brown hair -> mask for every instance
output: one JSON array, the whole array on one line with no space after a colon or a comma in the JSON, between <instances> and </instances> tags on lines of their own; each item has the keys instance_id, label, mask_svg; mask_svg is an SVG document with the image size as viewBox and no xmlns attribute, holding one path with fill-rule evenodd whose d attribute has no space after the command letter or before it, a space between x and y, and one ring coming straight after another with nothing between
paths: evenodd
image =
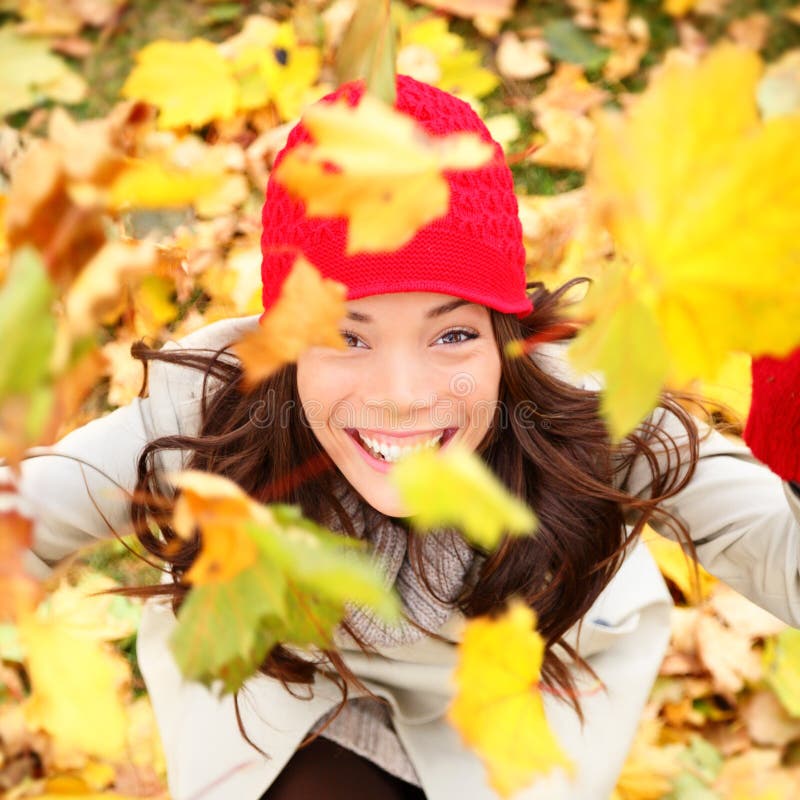
<instances>
[{"instance_id":1,"label":"brown hair","mask_svg":"<svg viewBox=\"0 0 800 800\"><path fill-rule=\"evenodd\" d=\"M539 522L535 537L507 537L495 552L485 554L475 585L466 586L454 604L468 617L501 612L510 596L521 596L538 614L538 628L546 643L542 683L568 702L582 718L579 699L563 652L585 669L590 669L562 636L580 621L619 568L628 545L657 514L695 554L686 528L660 508L663 501L681 490L692 476L698 452L698 433L692 418L673 397L663 395L657 412L619 444L612 444L599 413L599 393L574 386L542 368L535 358L506 356L505 344L561 327L566 293L578 280L551 291L537 283L528 284L535 310L524 320L489 309L503 363L498 408L505 410L503 424L494 424L477 451L510 492L524 500L537 514ZM226 475L259 501L296 503L309 518L320 523L332 509L349 536L356 532L333 491L334 465L305 423L297 389L295 364L288 364L249 393L241 392L241 367L234 358L220 358L224 351L155 350L137 342L131 353L143 362L164 361L204 371L201 424L198 436L165 436L148 443L140 456L132 516L137 536L148 551L166 562L174 582L149 588L142 593L171 595L176 610L188 588L182 578L198 553L198 541L182 542L169 527L170 500L159 487L158 453L175 449L190 451L187 466ZM260 671L282 681L290 691L293 684L311 684L318 669L335 678L342 690L344 706L350 684L364 688L333 649L325 652L326 661L310 663L278 645L268 654ZM634 462L648 465L651 480L646 497L631 495L628 484ZM409 530L409 558L430 592L437 593L434 583L423 571L419 537ZM668 414L674 415L682 432L680 444L663 426ZM282 412L281 424L255 425L253 409L274 420ZM212 392L206 384L210 377L221 382Z\"/></svg>"}]
</instances>

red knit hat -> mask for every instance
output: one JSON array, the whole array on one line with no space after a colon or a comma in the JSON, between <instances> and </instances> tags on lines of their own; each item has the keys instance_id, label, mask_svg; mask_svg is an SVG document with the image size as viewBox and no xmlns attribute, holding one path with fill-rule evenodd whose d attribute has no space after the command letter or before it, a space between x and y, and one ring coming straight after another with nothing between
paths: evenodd
<instances>
[{"instance_id":1,"label":"red knit hat","mask_svg":"<svg viewBox=\"0 0 800 800\"><path fill-rule=\"evenodd\" d=\"M343 218L306 217L304 201L292 198L283 186L270 176L263 210L262 259L263 305L267 312L278 298L284 280L300 252L324 275L348 286L347 300L377 294L408 291L428 291L458 296L522 318L532 311L532 303L526 294L525 255L512 176L500 147L492 138L484 123L467 103L443 91L405 75L397 75L397 109L413 117L432 136L472 131L494 146L495 156L489 164L474 170L445 171L451 193L448 213L421 228L410 242L395 251L346 255L347 220ZM342 97L356 106L364 92L363 80L342 85L318 102L332 102ZM300 121L290 133L285 148L276 156L275 167L289 150L313 139Z\"/></svg>"}]
</instances>

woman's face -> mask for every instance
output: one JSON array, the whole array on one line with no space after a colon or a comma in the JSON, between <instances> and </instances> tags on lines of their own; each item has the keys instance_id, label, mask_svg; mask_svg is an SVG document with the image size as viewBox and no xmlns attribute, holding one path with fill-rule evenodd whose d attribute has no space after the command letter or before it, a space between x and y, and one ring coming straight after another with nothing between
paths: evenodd
<instances>
[{"instance_id":1,"label":"woman's face","mask_svg":"<svg viewBox=\"0 0 800 800\"><path fill-rule=\"evenodd\" d=\"M296 364L299 398L316 438L352 486L375 508L387 516L408 516L406 510L388 477L394 461L416 447L449 447L454 440L474 451L491 426L498 399L501 363L488 308L454 296L429 292L405 292L371 296L347 302L347 314L339 326L348 348L312 347L303 353Z\"/></svg>"}]
</instances>

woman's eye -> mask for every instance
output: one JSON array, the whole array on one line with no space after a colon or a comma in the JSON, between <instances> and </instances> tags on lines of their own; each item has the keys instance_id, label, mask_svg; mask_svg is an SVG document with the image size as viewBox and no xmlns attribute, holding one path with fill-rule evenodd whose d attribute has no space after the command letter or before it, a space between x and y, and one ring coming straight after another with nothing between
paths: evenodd
<instances>
[{"instance_id":1,"label":"woman's eye","mask_svg":"<svg viewBox=\"0 0 800 800\"><path fill-rule=\"evenodd\" d=\"M350 343L353 341L359 342L361 341L359 337L353 333L349 331L340 331L340 334L345 341L346 347L357 347L357 345Z\"/></svg>"},{"instance_id":2,"label":"woman's eye","mask_svg":"<svg viewBox=\"0 0 800 800\"><path fill-rule=\"evenodd\" d=\"M447 344L458 344L473 339L478 338L479 334L473 331L466 329L453 329L442 334L437 341L445 340L449 338L451 340L444 342ZM454 338L452 337L464 337L462 338Z\"/></svg>"}]
</instances>

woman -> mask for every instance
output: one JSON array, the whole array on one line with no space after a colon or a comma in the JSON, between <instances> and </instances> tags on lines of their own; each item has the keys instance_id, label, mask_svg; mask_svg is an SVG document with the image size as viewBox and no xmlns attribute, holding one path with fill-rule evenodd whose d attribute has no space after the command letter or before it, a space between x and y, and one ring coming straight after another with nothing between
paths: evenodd
<instances>
[{"instance_id":1,"label":"woman","mask_svg":"<svg viewBox=\"0 0 800 800\"><path fill-rule=\"evenodd\" d=\"M465 618L500 610L511 595L521 596L535 608L547 647L543 673L548 721L578 770L572 782L559 772L520 793L520 798L606 798L614 786L669 638L669 594L638 534L646 521L665 534L691 541L706 568L793 626L800 620L798 573L800 502L787 481L800 478L796 449L800 411L788 396L800 383L800 359L759 362L747 440L787 482L757 462L748 448L702 428L671 398L619 446L611 446L598 413L597 383L569 372L560 343L541 348L532 358L508 358L504 344L549 328L558 320L562 295L525 283L524 253L512 180L496 142L493 162L477 170L450 174L451 208L397 252L347 257L345 221L305 217L304 207L271 178L264 207L262 247L265 312L273 306L297 254L348 287L344 351L316 346L249 393L240 391L241 367L227 348L259 323L257 317L220 321L156 352L139 345L134 354L149 365L149 395L73 432L47 452L73 457L40 457L25 461L19 495L37 503L36 556L50 564L92 538L131 524L149 551L168 560L174 581L147 603L139 638L139 659L153 702L167 756L170 791L174 798L429 797L492 798L480 763L443 718L452 695L450 678ZM169 549L151 530L154 524L172 541L159 501L163 474L185 465L230 476L259 500L298 503L307 516L345 534L370 540L376 559L405 602L406 619L399 628L388 628L361 609L351 609L324 664L312 665L288 648L277 647L235 700L183 681L167 647L181 593L180 579L195 558L196 543ZM403 445L445 447L456 441L477 452L512 492L524 499L540 517L537 535L509 540L494 554L471 547L453 530L417 538L404 522L404 508L386 476ZM434 135L468 130L493 142L481 120L461 100L399 75L397 106ZM357 104L364 87L349 83L332 96ZM301 123L292 133L282 156L309 137ZM128 508L113 487L113 481L140 497ZM605 686L595 692L593 673Z\"/></svg>"}]
</instances>

